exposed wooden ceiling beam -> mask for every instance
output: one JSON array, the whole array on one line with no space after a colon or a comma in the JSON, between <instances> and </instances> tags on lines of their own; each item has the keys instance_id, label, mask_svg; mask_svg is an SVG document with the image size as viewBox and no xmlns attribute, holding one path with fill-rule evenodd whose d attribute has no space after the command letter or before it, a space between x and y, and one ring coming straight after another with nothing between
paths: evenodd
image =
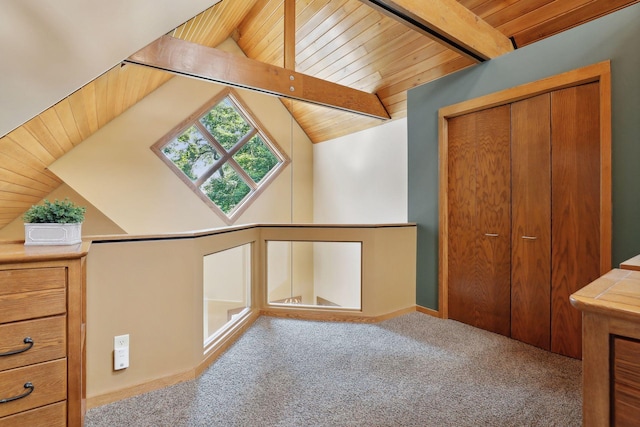
<instances>
[{"instance_id":1,"label":"exposed wooden ceiling beam","mask_svg":"<svg viewBox=\"0 0 640 427\"><path fill-rule=\"evenodd\" d=\"M258 91L276 96L308 102L381 119L389 119L390 117L377 95L350 88L280 67L268 64L216 49L207 47L168 36L163 36L129 57L125 62L151 67L180 75Z\"/></svg>"},{"instance_id":2,"label":"exposed wooden ceiling beam","mask_svg":"<svg viewBox=\"0 0 640 427\"><path fill-rule=\"evenodd\" d=\"M455 0L360 0L390 17L422 33L470 58L481 62L501 55L514 50L510 39L459 3Z\"/></svg>"}]
</instances>

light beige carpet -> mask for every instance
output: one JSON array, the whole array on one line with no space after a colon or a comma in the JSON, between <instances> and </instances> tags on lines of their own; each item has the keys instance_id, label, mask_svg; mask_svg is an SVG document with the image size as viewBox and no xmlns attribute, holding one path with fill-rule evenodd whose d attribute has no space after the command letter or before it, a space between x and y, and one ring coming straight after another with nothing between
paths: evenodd
<instances>
[{"instance_id":1,"label":"light beige carpet","mask_svg":"<svg viewBox=\"0 0 640 427\"><path fill-rule=\"evenodd\" d=\"M504 337L449 320L442 320L418 313L413 313L374 325L304 321L262 317L198 379L90 410L86 418L86 427L109 426L458 426L581 426L581 362L544 351Z\"/></svg>"}]
</instances>

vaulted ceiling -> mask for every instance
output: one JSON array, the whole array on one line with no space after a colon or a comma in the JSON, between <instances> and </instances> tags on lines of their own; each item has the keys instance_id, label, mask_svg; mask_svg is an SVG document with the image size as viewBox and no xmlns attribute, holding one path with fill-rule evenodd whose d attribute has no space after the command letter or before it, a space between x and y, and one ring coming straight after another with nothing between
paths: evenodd
<instances>
[{"instance_id":1,"label":"vaulted ceiling","mask_svg":"<svg viewBox=\"0 0 640 427\"><path fill-rule=\"evenodd\" d=\"M371 7L369 0L295 0L295 71L377 96L392 119L405 117L407 90L477 63L471 59ZM172 77L171 73L140 65L117 63L108 71L17 128L0 138L0 227L10 222L59 186L62 182L47 169L49 165ZM283 68L285 61L285 41L284 0L223 0L171 31L169 36L212 48L232 36L248 58ZM519 48L632 4L640 0L459 0L458 3L507 37ZM284 104L315 144L378 125L382 120L300 101L285 100ZM402 0L411 4L417 0Z\"/></svg>"}]
</instances>

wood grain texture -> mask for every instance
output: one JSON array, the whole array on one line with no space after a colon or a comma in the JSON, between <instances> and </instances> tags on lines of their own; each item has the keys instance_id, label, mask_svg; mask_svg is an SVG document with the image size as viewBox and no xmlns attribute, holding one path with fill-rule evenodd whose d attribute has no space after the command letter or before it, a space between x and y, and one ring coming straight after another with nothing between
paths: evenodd
<instances>
[{"instance_id":1,"label":"wood grain texture","mask_svg":"<svg viewBox=\"0 0 640 427\"><path fill-rule=\"evenodd\" d=\"M163 70L185 76L194 77L218 83L252 89L282 97L305 101L380 119L386 119L390 117L376 95L354 89L280 67L264 63L216 49L181 40L168 36L164 36L129 57L127 61L133 63Z\"/></svg>"},{"instance_id":2,"label":"wood grain texture","mask_svg":"<svg viewBox=\"0 0 640 427\"><path fill-rule=\"evenodd\" d=\"M477 278L489 313L483 313L490 325L487 329L505 335L510 336L510 278L511 213L511 200L510 127L510 106L506 105L478 113L477 144L477 211L479 231L478 274ZM489 237L488 234L498 234L498 237Z\"/></svg>"},{"instance_id":3,"label":"wood grain texture","mask_svg":"<svg viewBox=\"0 0 640 427\"><path fill-rule=\"evenodd\" d=\"M552 272L552 351L576 358L581 358L581 316L570 304L569 296L600 276L600 138L599 91L598 82L555 91L551 95L552 109Z\"/></svg>"},{"instance_id":4,"label":"wood grain texture","mask_svg":"<svg viewBox=\"0 0 640 427\"><path fill-rule=\"evenodd\" d=\"M592 20L630 5L631 3L627 0L595 0L593 1L582 1L580 5L578 2L557 1L553 2L556 8L549 8L548 13L548 18L536 25L517 32L513 36L518 46L524 46ZM559 10L561 4L565 3L575 7L568 10ZM633 0L633 4L639 0Z\"/></svg>"},{"instance_id":5,"label":"wood grain texture","mask_svg":"<svg viewBox=\"0 0 640 427\"><path fill-rule=\"evenodd\" d=\"M0 138L2 153L0 157L0 190L5 190L5 197L0 200L0 226L8 223L21 215L33 204L37 203L63 183L47 169L49 165L79 144L139 100L170 78L170 74L133 66L121 68L119 64L113 68L8 134ZM143 84L149 81L155 81L155 86L149 87ZM134 94L125 98L125 92Z\"/></svg>"},{"instance_id":6,"label":"wood grain texture","mask_svg":"<svg viewBox=\"0 0 640 427\"><path fill-rule=\"evenodd\" d=\"M600 115L600 161L601 169L599 178L601 189L598 218L600 218L600 259L597 267L601 272L610 265L611 234L610 229L611 214L610 197L610 148L610 63L606 61L601 63L575 70L528 84L442 108L439 112L439 147L440 159L439 220L440 224L439 237L439 310L444 318L449 317L449 261L450 247L449 218L448 169L450 164L449 157L449 124L455 118L498 105L516 102L556 90L582 85L595 81L600 87L599 111ZM516 208L514 215L518 213Z\"/></svg>"},{"instance_id":7,"label":"wood grain texture","mask_svg":"<svg viewBox=\"0 0 640 427\"><path fill-rule=\"evenodd\" d=\"M612 183L612 127L611 116L612 112L611 75L610 67L599 77L600 101L600 172L601 176L600 191L600 275L604 274L612 268L612 249L613 239L612 235L613 217L612 211L613 207L612 192L613 188Z\"/></svg>"},{"instance_id":8,"label":"wood grain texture","mask_svg":"<svg viewBox=\"0 0 640 427\"><path fill-rule=\"evenodd\" d=\"M619 425L612 416L616 399L613 398L615 385L616 358L620 358L622 363L618 370L618 378L622 372L624 380L621 385L637 390L634 384L638 379L638 342L640 342L640 272L631 270L613 269L570 296L572 305L581 311L583 316L583 423L584 427L606 427L610 425ZM625 348L620 351L619 344L614 344L614 337L625 340L629 339L629 343L622 343ZM629 402L627 390L619 390L624 392L623 401ZM638 396L637 392L632 392L631 399Z\"/></svg>"},{"instance_id":9,"label":"wood grain texture","mask_svg":"<svg viewBox=\"0 0 640 427\"><path fill-rule=\"evenodd\" d=\"M438 265L438 312L443 319L449 318L449 206L449 120L439 112L438 123L438 148L439 152L438 165Z\"/></svg>"},{"instance_id":10,"label":"wood grain texture","mask_svg":"<svg viewBox=\"0 0 640 427\"><path fill-rule=\"evenodd\" d=\"M501 106L449 120L449 220L449 294L448 310L451 318L488 330L508 336L510 332L510 243L511 236L510 219L510 106Z\"/></svg>"},{"instance_id":11,"label":"wood grain texture","mask_svg":"<svg viewBox=\"0 0 640 427\"><path fill-rule=\"evenodd\" d=\"M609 425L610 403L609 395L610 385L610 338L609 334L610 328L610 317L590 312L583 312L583 426L588 427L605 427Z\"/></svg>"},{"instance_id":12,"label":"wood grain texture","mask_svg":"<svg viewBox=\"0 0 640 427\"><path fill-rule=\"evenodd\" d=\"M449 318L470 324L476 325L477 311L472 293L476 280L476 262L478 255L476 240L479 232L476 219L476 148L475 137L477 125L475 114L469 114L452 119L448 121L448 183L447 188L448 210L448 232L447 236L448 248L447 256L448 262L448 314Z\"/></svg>"},{"instance_id":13,"label":"wood grain texture","mask_svg":"<svg viewBox=\"0 0 640 427\"><path fill-rule=\"evenodd\" d=\"M284 5L284 43L284 61L283 67L290 70L295 70L295 24L296 4L295 0L285 0Z\"/></svg>"},{"instance_id":14,"label":"wood grain texture","mask_svg":"<svg viewBox=\"0 0 640 427\"><path fill-rule=\"evenodd\" d=\"M0 295L38 291L48 289L58 289L66 287L66 268L57 268L12 269L0 270Z\"/></svg>"},{"instance_id":15,"label":"wood grain texture","mask_svg":"<svg viewBox=\"0 0 640 427\"><path fill-rule=\"evenodd\" d=\"M613 269L571 295L570 299L573 306L582 311L617 317L638 325L638 329L640 332L640 272L631 270Z\"/></svg>"},{"instance_id":16,"label":"wood grain texture","mask_svg":"<svg viewBox=\"0 0 640 427\"><path fill-rule=\"evenodd\" d=\"M620 264L620 268L629 270L633 270L640 271L640 255L636 255L636 256L629 259L625 261Z\"/></svg>"},{"instance_id":17,"label":"wood grain texture","mask_svg":"<svg viewBox=\"0 0 640 427\"><path fill-rule=\"evenodd\" d=\"M66 309L66 297L65 288L60 289L55 289L4 295L0 297L0 307L2 307L0 314L0 323L4 323L22 320L26 320L44 316L63 314Z\"/></svg>"},{"instance_id":18,"label":"wood grain texture","mask_svg":"<svg viewBox=\"0 0 640 427\"><path fill-rule=\"evenodd\" d=\"M56 360L0 372L0 388L3 394L0 399L8 398L20 395L25 392L24 383L32 382L34 388L33 392L27 397L0 405L0 417L31 409L48 404L65 400L67 391L66 372L66 358Z\"/></svg>"},{"instance_id":19,"label":"wood grain texture","mask_svg":"<svg viewBox=\"0 0 640 427\"><path fill-rule=\"evenodd\" d=\"M378 323L387 320L409 313L416 311L416 307L412 306L381 315L363 315L360 313L347 310L341 312L335 311L324 311L320 309L309 309L299 308L295 309L289 308L282 308L275 305L268 305L267 307L260 310L260 315L274 317L294 319L300 319L318 321L331 321L361 323Z\"/></svg>"},{"instance_id":20,"label":"wood grain texture","mask_svg":"<svg viewBox=\"0 0 640 427\"><path fill-rule=\"evenodd\" d=\"M59 402L53 404L6 417L0 418L0 427L13 427L18 426L41 427L67 427L67 422L66 415L67 411L65 402Z\"/></svg>"},{"instance_id":21,"label":"wood grain texture","mask_svg":"<svg viewBox=\"0 0 640 427\"><path fill-rule=\"evenodd\" d=\"M613 338L613 365L612 370L613 378L612 417L616 426L621 427L627 427L636 426L640 417L640 341L619 337Z\"/></svg>"},{"instance_id":22,"label":"wood grain texture","mask_svg":"<svg viewBox=\"0 0 640 427\"><path fill-rule=\"evenodd\" d=\"M507 37L455 0L434 0L426 2L421 0L387 0L383 3L394 11L394 14L389 14L385 8L380 10L419 32L422 26L437 34L444 40L452 40L454 44L445 44L466 55L469 51L475 58L490 59L512 51L513 47ZM395 18L398 12L404 17L409 17L412 22L418 22L420 26L409 24L406 19ZM376 3L368 0L360 0L375 7ZM440 42L440 38L436 38L437 42Z\"/></svg>"},{"instance_id":23,"label":"wood grain texture","mask_svg":"<svg viewBox=\"0 0 640 427\"><path fill-rule=\"evenodd\" d=\"M55 409L43 410L42 414L57 414L64 408L63 425L82 426L84 422L86 387L86 356L85 351L86 329L86 269L85 258L91 243L84 242L79 245L26 247L21 243L0 245L0 287L12 292L0 295L0 351L6 351L16 347L27 336L33 338L34 346L25 352L0 358L0 370L10 378L17 379L25 374L31 378L21 382L32 381L38 391L21 400L39 406L54 402L64 402ZM10 420L33 420L37 411L22 414ZM13 406L16 411L28 410L24 402L19 405L1 405L3 409ZM3 394L18 391L11 380L10 389L1 387ZM49 420L51 425L58 425L58 419ZM42 396L52 396L51 400ZM34 425L43 425L35 421Z\"/></svg>"},{"instance_id":24,"label":"wood grain texture","mask_svg":"<svg viewBox=\"0 0 640 427\"><path fill-rule=\"evenodd\" d=\"M67 299L67 345L69 349L67 356L67 364L68 368L67 377L67 417L70 425L84 426L84 417L86 404L87 386L87 367L86 340L87 308L86 279L87 275L86 268L86 257L66 261L68 266Z\"/></svg>"},{"instance_id":25,"label":"wood grain texture","mask_svg":"<svg viewBox=\"0 0 640 427\"><path fill-rule=\"evenodd\" d=\"M295 51L295 69L302 73L377 95L393 119L407 115L407 90L472 65L471 60L441 46L429 38L382 14L358 0L296 0ZM122 66L118 63L107 71L13 131L0 138L0 226L9 223L60 185L61 181L46 170L49 165L172 77L169 73L131 65ZM284 0L239 0L220 2L172 30L171 36L213 48L230 37L234 38L248 57L269 64L281 66L284 60ZM514 36L521 46L632 4L639 0L458 0L459 4L508 37ZM379 120L318 106L284 102L297 120L314 144L380 125Z\"/></svg>"},{"instance_id":26,"label":"wood grain texture","mask_svg":"<svg viewBox=\"0 0 640 427\"><path fill-rule=\"evenodd\" d=\"M4 370L54 359L65 357L66 353L66 320L64 316L57 316L22 322L18 322L0 325L0 353L18 350L26 347L23 340L28 337L32 338L33 346L24 352L0 358L0 370Z\"/></svg>"},{"instance_id":27,"label":"wood grain texture","mask_svg":"<svg viewBox=\"0 0 640 427\"><path fill-rule=\"evenodd\" d=\"M545 94L512 104L511 115L512 137L511 141L512 163L512 206L511 333L511 337L549 351L551 340L551 259L551 147L550 94Z\"/></svg>"},{"instance_id":28,"label":"wood grain texture","mask_svg":"<svg viewBox=\"0 0 640 427\"><path fill-rule=\"evenodd\" d=\"M68 347L67 358L68 371L67 376L67 400L68 424L80 426L84 425L84 418L86 403L86 377L87 369L85 348L86 344L86 257L66 260L68 273L67 292L67 343Z\"/></svg>"}]
</instances>

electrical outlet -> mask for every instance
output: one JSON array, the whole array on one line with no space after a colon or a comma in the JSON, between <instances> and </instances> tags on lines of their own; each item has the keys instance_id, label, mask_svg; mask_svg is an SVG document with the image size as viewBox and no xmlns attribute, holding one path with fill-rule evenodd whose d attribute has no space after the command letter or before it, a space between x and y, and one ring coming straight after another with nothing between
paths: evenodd
<instances>
[{"instance_id":1,"label":"electrical outlet","mask_svg":"<svg viewBox=\"0 0 640 427\"><path fill-rule=\"evenodd\" d=\"M129 347L129 335L127 334L125 335L115 336L114 339L114 350L122 348Z\"/></svg>"},{"instance_id":2,"label":"electrical outlet","mask_svg":"<svg viewBox=\"0 0 640 427\"><path fill-rule=\"evenodd\" d=\"M119 370L124 369L129 367L129 336L127 333L126 335L114 336L114 365L113 370Z\"/></svg>"}]
</instances>

